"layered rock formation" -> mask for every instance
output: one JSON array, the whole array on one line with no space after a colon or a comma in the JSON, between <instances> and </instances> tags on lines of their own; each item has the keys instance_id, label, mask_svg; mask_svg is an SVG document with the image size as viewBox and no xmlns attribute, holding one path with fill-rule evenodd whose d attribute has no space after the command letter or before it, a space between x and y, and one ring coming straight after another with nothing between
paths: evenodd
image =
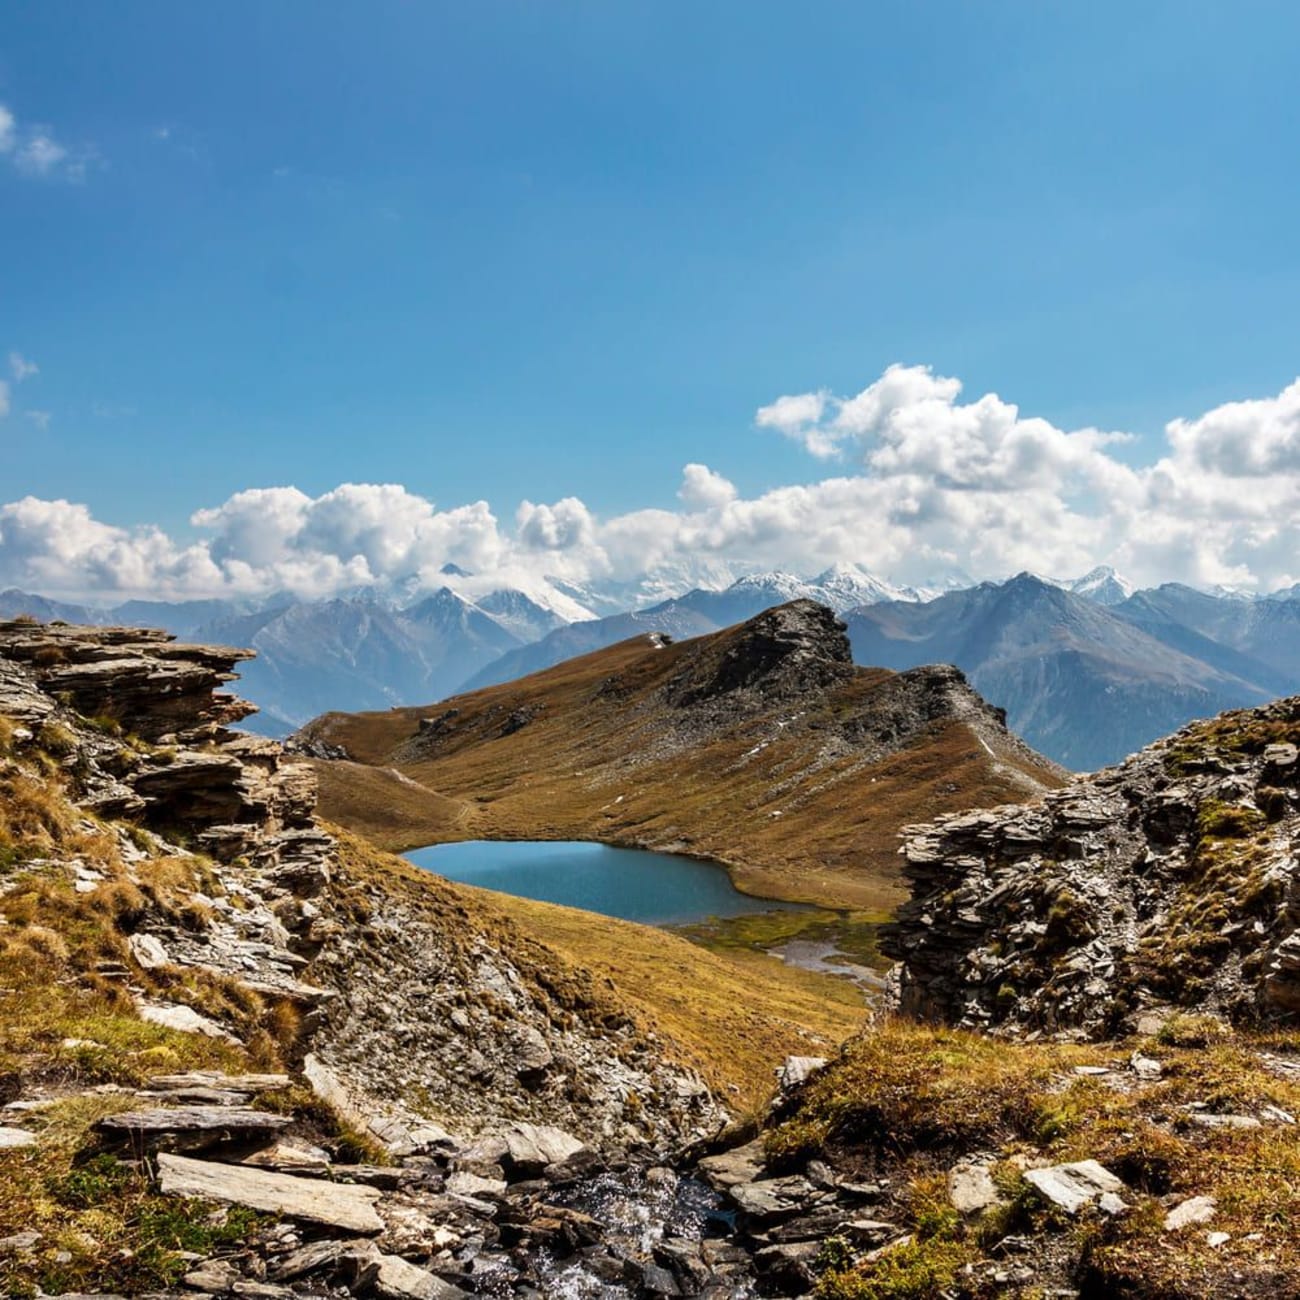
<instances>
[{"instance_id":1,"label":"layered rock formation","mask_svg":"<svg viewBox=\"0 0 1300 1300\"><path fill-rule=\"evenodd\" d=\"M1300 696L1191 725L1115 767L1046 795L1040 803L953 815L907 828L903 856L913 895L882 939L882 949L898 959L899 1004L911 1013L968 1026L1104 1033L1150 1006L1189 1007L1243 1021L1285 1017L1300 1011L1300 767Z\"/></svg>"}]
</instances>

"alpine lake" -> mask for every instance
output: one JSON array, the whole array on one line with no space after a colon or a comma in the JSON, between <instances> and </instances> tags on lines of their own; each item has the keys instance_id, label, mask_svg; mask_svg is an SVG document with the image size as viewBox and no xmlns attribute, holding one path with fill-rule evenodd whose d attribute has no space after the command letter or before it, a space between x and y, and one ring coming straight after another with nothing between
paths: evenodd
<instances>
[{"instance_id":1,"label":"alpine lake","mask_svg":"<svg viewBox=\"0 0 1300 1300\"><path fill-rule=\"evenodd\" d=\"M713 951L744 950L764 952L796 967L852 980L868 994L878 992L887 963L875 946L881 914L839 911L749 896L737 890L722 866L682 856L580 841L463 841L410 850L404 856L417 866L457 882L530 899L567 906L670 930Z\"/></svg>"}]
</instances>

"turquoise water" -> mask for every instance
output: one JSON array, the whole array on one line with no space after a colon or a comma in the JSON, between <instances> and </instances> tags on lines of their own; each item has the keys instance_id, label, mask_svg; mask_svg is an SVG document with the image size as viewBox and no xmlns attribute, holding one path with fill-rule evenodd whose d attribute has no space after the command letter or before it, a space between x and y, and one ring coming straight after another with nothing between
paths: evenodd
<instances>
[{"instance_id":1,"label":"turquoise water","mask_svg":"<svg viewBox=\"0 0 1300 1300\"><path fill-rule=\"evenodd\" d=\"M644 924L679 925L752 913L796 909L802 906L752 898L737 891L723 868L679 856L580 842L525 842L469 841L412 850L404 856L414 864L456 881L531 899L570 906Z\"/></svg>"}]
</instances>

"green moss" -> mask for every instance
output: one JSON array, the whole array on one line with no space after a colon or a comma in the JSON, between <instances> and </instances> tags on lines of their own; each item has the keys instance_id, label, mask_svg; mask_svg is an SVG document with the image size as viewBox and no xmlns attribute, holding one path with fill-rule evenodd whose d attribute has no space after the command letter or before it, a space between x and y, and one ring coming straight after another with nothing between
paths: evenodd
<instances>
[{"instance_id":1,"label":"green moss","mask_svg":"<svg viewBox=\"0 0 1300 1300\"><path fill-rule=\"evenodd\" d=\"M1254 835L1266 827L1266 816L1258 810L1242 805L1230 804L1217 800L1206 800L1198 810L1196 827L1198 839L1220 838L1239 839Z\"/></svg>"},{"instance_id":2,"label":"green moss","mask_svg":"<svg viewBox=\"0 0 1300 1300\"><path fill-rule=\"evenodd\" d=\"M949 1292L961 1268L973 1258L975 1253L969 1244L946 1237L932 1237L904 1244L888 1251L872 1263L855 1268L830 1270L819 1281L815 1294L821 1300L929 1300Z\"/></svg>"}]
</instances>

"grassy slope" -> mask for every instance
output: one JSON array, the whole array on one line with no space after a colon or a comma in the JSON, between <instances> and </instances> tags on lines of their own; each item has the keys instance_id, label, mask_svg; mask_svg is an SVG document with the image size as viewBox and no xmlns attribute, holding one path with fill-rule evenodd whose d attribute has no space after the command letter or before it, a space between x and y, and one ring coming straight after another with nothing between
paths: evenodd
<instances>
[{"instance_id":1,"label":"grassy slope","mask_svg":"<svg viewBox=\"0 0 1300 1300\"><path fill-rule=\"evenodd\" d=\"M790 969L776 959L747 954L738 959L717 956L666 932L569 908L529 901L448 882L367 845L363 840L337 828L341 843L340 870L334 889L376 884L388 892L400 891L432 924L485 935L523 971L537 970L553 991L571 985L581 998L603 997L612 1013L629 1012L641 1031L656 1034L668 1055L698 1070L730 1106L749 1110L766 1101L773 1089L772 1069L787 1054L825 1054L862 1027L866 1013L861 994L845 980Z\"/></svg>"},{"instance_id":2,"label":"grassy slope","mask_svg":"<svg viewBox=\"0 0 1300 1300\"><path fill-rule=\"evenodd\" d=\"M715 653L735 629L658 650L637 638L524 679L428 706L354 715L326 714L309 728L314 738L345 747L354 763L317 763L325 814L392 849L467 838L589 839L689 853L726 863L740 889L765 896L875 909L893 908L903 897L894 864L899 826L946 811L1024 799L1060 782L1060 772L1010 739L958 717L941 718L898 752L874 757L834 741L842 726L888 706L896 691L893 673L859 668L849 681L814 698L778 705L684 744L671 731L681 720L659 701L665 683L702 654ZM457 710L443 739L411 743L421 720ZM503 735L504 720L521 710L533 715L524 727Z\"/></svg>"}]
</instances>

